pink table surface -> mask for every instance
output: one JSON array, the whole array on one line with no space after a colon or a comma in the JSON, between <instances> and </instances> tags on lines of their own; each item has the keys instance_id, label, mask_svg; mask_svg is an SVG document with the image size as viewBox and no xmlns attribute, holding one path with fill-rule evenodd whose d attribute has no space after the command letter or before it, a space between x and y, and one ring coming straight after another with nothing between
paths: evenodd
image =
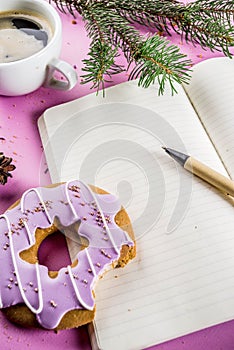
<instances>
[{"instance_id":1,"label":"pink table surface","mask_svg":"<svg viewBox=\"0 0 234 350\"><path fill-rule=\"evenodd\" d=\"M30 94L19 97L0 97L0 151L13 158L14 163L17 167L7 185L0 187L0 213L2 213L21 196L26 189L50 183L50 179L37 127L37 120L46 108L78 98L92 92L89 85L80 85L80 78L78 84L71 92L60 92L41 88ZM91 348L86 327L65 331L60 331L57 335L52 331L23 329L8 322L0 312L0 349L8 350L13 349L29 349L33 350L42 349L54 349L63 348L67 350L90 350ZM182 337L150 348L156 350L206 350L234 350L234 320L223 324ZM82 73L82 60L87 54L89 42L81 18L77 17L75 23L71 15L60 13L63 24L63 45L61 57L74 66L79 77ZM212 53L181 42L181 38L173 34L170 40L181 47L182 51L186 53L196 63L208 58L223 55L219 53ZM108 85L117 84L128 79L128 75L126 72L114 78L114 82Z\"/></svg>"}]
</instances>

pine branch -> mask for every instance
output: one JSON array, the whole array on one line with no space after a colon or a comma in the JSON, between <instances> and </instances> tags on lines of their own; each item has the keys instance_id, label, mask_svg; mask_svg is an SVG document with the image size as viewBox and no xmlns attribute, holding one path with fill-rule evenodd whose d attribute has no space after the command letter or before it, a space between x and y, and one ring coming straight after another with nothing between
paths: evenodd
<instances>
[{"instance_id":1,"label":"pine branch","mask_svg":"<svg viewBox=\"0 0 234 350\"><path fill-rule=\"evenodd\" d=\"M118 74L119 68L114 62L117 52L112 47L120 48L124 53L129 65L134 61L136 65L129 78L137 77L142 74L139 85L146 87L153 83L158 75L163 74L159 79L160 84L159 93L163 93L166 80L170 82L172 92L174 92L173 82L187 82L188 78L187 69L191 65L191 61L182 59L186 56L181 54L178 48L172 45L166 40L157 36L146 39L141 36L138 31L133 28L126 19L117 14L112 10L105 11L98 3L92 6L92 11L85 10L83 15L86 21L86 28L93 41L91 45L92 49L89 53L89 59L83 60L85 67L83 70L89 73L82 76L85 82L93 81L93 87L99 88L107 80L103 77L106 73L110 79L111 71ZM105 47L105 56L100 54ZM104 68L108 67L109 71Z\"/></svg>"},{"instance_id":2,"label":"pine branch","mask_svg":"<svg viewBox=\"0 0 234 350\"><path fill-rule=\"evenodd\" d=\"M186 55L180 53L178 47L168 44L170 43L163 38L158 36L152 36L146 40L141 47L135 67L130 75L130 79L134 79L139 77L139 86L148 87L157 80L159 84L159 94L163 94L166 81L168 81L170 85L172 93L177 92L174 86L174 82L180 83L188 83L189 81L188 67L191 65L191 61L184 59Z\"/></svg>"},{"instance_id":3,"label":"pine branch","mask_svg":"<svg viewBox=\"0 0 234 350\"><path fill-rule=\"evenodd\" d=\"M90 50L88 54L89 58L83 60L84 66L83 71L88 72L82 76L83 80L83 83L92 82L93 84L91 88L96 88L98 92L101 87L104 95L104 83L111 80L112 75L120 73L125 69L121 66L115 63L115 60L118 55L118 47L113 47L109 39L109 30L108 23L106 22L102 12L99 8L95 9L90 9L90 7L86 5L83 9L83 17L86 22L86 26L85 26L89 36L92 40L90 46Z\"/></svg>"},{"instance_id":4,"label":"pine branch","mask_svg":"<svg viewBox=\"0 0 234 350\"><path fill-rule=\"evenodd\" d=\"M233 20L234 10L234 1L225 0L225 1L210 0L206 1L202 0L203 1L198 0L198 1L191 3L186 6L186 16L180 28L181 34L185 36L186 41L190 41L194 44L200 44L203 48L207 47L214 51L222 51L226 56L231 57L229 48L234 45L234 37L233 26L231 22Z\"/></svg>"},{"instance_id":5,"label":"pine branch","mask_svg":"<svg viewBox=\"0 0 234 350\"><path fill-rule=\"evenodd\" d=\"M105 90L104 89L104 82L110 82L112 76L121 72L125 69L121 66L115 64L115 59L118 55L117 49L113 49L110 45L99 39L95 40L97 41L92 41L90 46L90 50L88 54L89 58L83 60L84 66L83 71L88 72L82 76L83 80L82 84L92 82L92 88L96 88L98 92L101 87L104 95Z\"/></svg>"},{"instance_id":6,"label":"pine branch","mask_svg":"<svg viewBox=\"0 0 234 350\"><path fill-rule=\"evenodd\" d=\"M146 39L132 25L136 23L170 34L172 30L178 33L181 37L195 45L199 44L203 48L207 47L213 50L223 51L225 55L230 56L229 48L234 44L232 21L234 16L234 0L229 1L209 0L198 0L185 5L175 0L69 0L54 0L60 10L64 12L68 11L75 16L77 12L81 15L86 24L86 29L91 40L89 57L83 60L84 66L83 70L87 73L83 76L85 82L93 82L92 88L104 87L105 81L109 81L112 75L123 71L123 67L115 63L119 50L123 52L129 64L135 63L135 67L131 73L130 78L139 77L139 84L146 88L157 79L160 85L159 93L163 93L167 79L174 93L174 82L188 82L190 61L173 45L163 38L156 35Z\"/></svg>"},{"instance_id":7,"label":"pine branch","mask_svg":"<svg viewBox=\"0 0 234 350\"><path fill-rule=\"evenodd\" d=\"M122 50L127 60L130 61L135 52L138 51L138 46L142 43L143 39L139 32L131 26L127 20L113 10L108 9L104 8L97 3L92 6L91 11L84 11L83 16L86 22L86 29L89 35L94 41L98 39L107 42L111 45Z\"/></svg>"},{"instance_id":8,"label":"pine branch","mask_svg":"<svg viewBox=\"0 0 234 350\"><path fill-rule=\"evenodd\" d=\"M228 21L231 26L231 21L233 21L234 15L234 1L232 0L226 0L222 1L218 0L197 0L195 4L195 2L193 2L187 5L187 8L192 8L195 6L200 13L201 17L207 16L207 15L217 20L221 20Z\"/></svg>"},{"instance_id":9,"label":"pine branch","mask_svg":"<svg viewBox=\"0 0 234 350\"><path fill-rule=\"evenodd\" d=\"M194 44L198 44L203 48L207 47L213 50L222 50L228 56L230 56L229 47L234 44L233 29L231 21L234 14L234 1L225 0L225 1L212 0L204 1L205 0L196 1L187 5L174 1L136 0L116 0L114 1L100 0L101 4L109 9L118 9L118 13L125 18L131 23L138 23L145 26L155 28L161 32L166 32L170 35L172 29L183 37Z\"/></svg>"}]
</instances>

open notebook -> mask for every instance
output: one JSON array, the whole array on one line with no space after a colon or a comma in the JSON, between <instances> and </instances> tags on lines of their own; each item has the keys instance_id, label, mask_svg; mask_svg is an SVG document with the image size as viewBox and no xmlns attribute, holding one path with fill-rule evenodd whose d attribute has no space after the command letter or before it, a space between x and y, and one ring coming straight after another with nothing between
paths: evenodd
<instances>
[{"instance_id":1,"label":"open notebook","mask_svg":"<svg viewBox=\"0 0 234 350\"><path fill-rule=\"evenodd\" d=\"M158 96L155 87L144 89L138 87L135 80L107 89L105 98L93 94L71 102L48 109L39 120L39 128L53 182L78 178L117 194L130 215L137 240L137 256L127 267L108 272L98 284L96 290L97 309L92 338L93 345L105 350L132 350L141 349L234 318L234 228L233 201L213 188L184 170L171 159L160 147L167 146L192 155L223 174L234 177L234 81L234 62L226 58L217 58L199 64L194 67L192 81L188 87L177 86L178 94L172 96L169 87L163 96ZM70 253L74 257L76 246L70 245Z\"/></svg>"}]
</instances>

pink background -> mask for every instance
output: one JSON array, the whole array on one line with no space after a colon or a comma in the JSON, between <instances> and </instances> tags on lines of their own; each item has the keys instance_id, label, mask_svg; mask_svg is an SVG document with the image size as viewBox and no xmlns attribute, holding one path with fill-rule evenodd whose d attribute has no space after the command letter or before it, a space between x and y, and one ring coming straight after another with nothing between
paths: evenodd
<instances>
[{"instance_id":1,"label":"pink background","mask_svg":"<svg viewBox=\"0 0 234 350\"><path fill-rule=\"evenodd\" d=\"M63 46L61 57L69 62L76 70L80 80L77 85L71 92L58 92L42 88L30 94L20 97L0 97L0 151L12 157L17 168L13 173L13 177L6 186L0 186L0 213L2 213L21 196L26 189L50 183L50 180L37 127L37 120L46 108L78 98L92 92L89 85L80 85L82 70L82 60L86 57L89 42L81 18L77 17L75 22L71 15L60 13L63 24ZM0 333L1 343L0 348L5 350L12 349L54 349L63 348L67 350L91 350L86 327L67 331L61 331L57 334L51 331L23 329L9 323L0 312ZM234 320L223 324L182 337L151 348L155 350L199 350L234 350ZM196 63L208 58L223 55L219 53L212 53L181 42L181 38L173 34L170 40L177 45ZM126 72L114 78L114 82L108 85L117 84L128 79L128 75ZM125 63L123 57L121 62Z\"/></svg>"}]
</instances>

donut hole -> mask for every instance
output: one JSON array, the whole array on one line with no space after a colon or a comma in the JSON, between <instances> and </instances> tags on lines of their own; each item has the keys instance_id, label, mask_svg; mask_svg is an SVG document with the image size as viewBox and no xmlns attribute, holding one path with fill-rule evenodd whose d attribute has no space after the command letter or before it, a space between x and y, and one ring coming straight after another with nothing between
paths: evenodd
<instances>
[{"instance_id":1,"label":"donut hole","mask_svg":"<svg viewBox=\"0 0 234 350\"><path fill-rule=\"evenodd\" d=\"M48 269L48 273L51 278L56 278L60 269L69 265L73 267L78 264L78 260L75 258L79 251L88 247L90 242L85 238L79 235L78 231L80 222L78 222L67 227L61 225L58 219L54 224L48 228L44 229L38 228L35 233L35 244L31 246L27 249L19 253L20 257L27 262L33 264L37 262L41 265L45 265ZM74 257L73 261L70 256L67 243L70 244L67 242L72 242L73 248L72 252Z\"/></svg>"},{"instance_id":2,"label":"donut hole","mask_svg":"<svg viewBox=\"0 0 234 350\"><path fill-rule=\"evenodd\" d=\"M47 267L49 271L58 271L62 268L66 266L71 265L72 263L69 253L67 243L65 237L63 233L59 231L55 231L55 232L46 237L42 242L39 247L38 252L38 260L39 264Z\"/></svg>"}]
</instances>

